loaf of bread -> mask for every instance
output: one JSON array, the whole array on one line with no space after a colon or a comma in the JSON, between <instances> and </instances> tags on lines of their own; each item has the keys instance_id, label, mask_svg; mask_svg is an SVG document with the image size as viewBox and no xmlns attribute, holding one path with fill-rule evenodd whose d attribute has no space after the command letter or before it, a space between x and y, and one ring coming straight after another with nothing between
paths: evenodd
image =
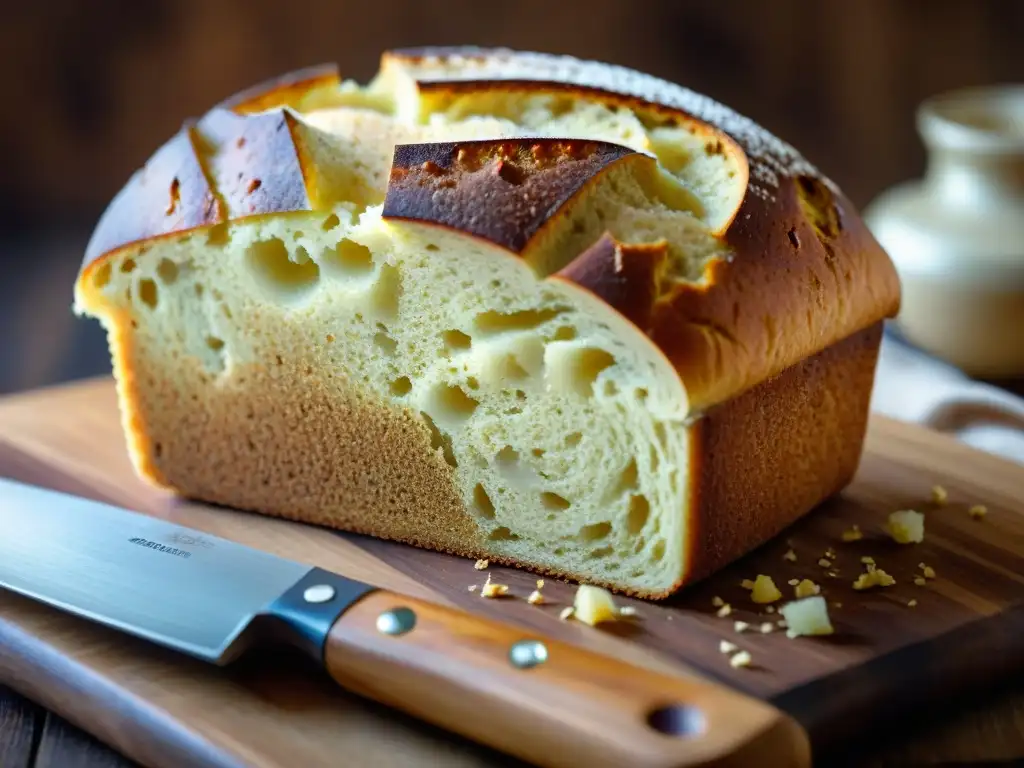
<instances>
[{"instance_id":1,"label":"loaf of bread","mask_svg":"<svg viewBox=\"0 0 1024 768\"><path fill-rule=\"evenodd\" d=\"M894 268L841 191L788 145L724 106L679 86L616 66L504 49L442 48L386 52L376 77L365 86L342 78L332 66L301 71L239 94L186 125L136 173L109 206L94 232L75 286L75 311L99 319L108 331L128 447L139 475L190 498L558 575L649 598L662 598L767 541L850 481L861 453L883 321L898 310L900 291Z\"/></svg>"}]
</instances>

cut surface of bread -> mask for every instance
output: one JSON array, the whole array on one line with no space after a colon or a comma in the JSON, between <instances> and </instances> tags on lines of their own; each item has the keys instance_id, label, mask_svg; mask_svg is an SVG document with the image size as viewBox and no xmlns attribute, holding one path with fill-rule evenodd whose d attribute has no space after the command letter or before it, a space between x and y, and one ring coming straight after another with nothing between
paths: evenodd
<instances>
[{"instance_id":1,"label":"cut surface of bread","mask_svg":"<svg viewBox=\"0 0 1024 768\"><path fill-rule=\"evenodd\" d=\"M558 574L649 597L662 597L758 545L849 481L860 453L881 320L898 307L898 288L891 266L837 190L800 159L765 176L766 153L753 153L749 135L629 91L575 83L554 57L469 50L464 53L386 53L379 75L367 87L341 81L328 70L304 73L227 101L171 139L117 196L97 228L75 287L76 311L98 318L108 329L129 449L140 475L184 494L237 507Z\"/></svg>"}]
</instances>

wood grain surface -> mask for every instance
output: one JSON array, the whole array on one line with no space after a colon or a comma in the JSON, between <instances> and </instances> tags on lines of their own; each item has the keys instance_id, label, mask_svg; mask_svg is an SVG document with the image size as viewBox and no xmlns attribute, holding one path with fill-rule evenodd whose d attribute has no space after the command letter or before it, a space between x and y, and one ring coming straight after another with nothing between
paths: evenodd
<instances>
[{"instance_id":1,"label":"wood grain surface","mask_svg":"<svg viewBox=\"0 0 1024 768\"><path fill-rule=\"evenodd\" d=\"M556 618L572 598L574 586L548 581L544 607L525 603L536 576L509 569L490 569L493 580L511 585L511 599L485 601L467 587L484 579L471 562L398 545L174 499L137 481L125 455L111 382L102 380L20 395L0 402L0 474L151 513L410 595L494 616L581 646L617 655L646 667L719 680L789 711L808 728L820 757L843 763L879 744L902 765L1024 757L1020 695L1004 692L1000 714L982 710L993 699L966 699L974 691L1022 683L1024 619L1024 470L935 434L882 418L873 419L861 471L850 488L766 547L666 604L620 600L637 608L637 620L597 629ZM257 654L226 670L213 670L6 594L0 600L0 680L64 716L143 764L166 764L169 754L198 765L315 766L342 751L373 765L494 765L508 762L488 751L337 689L301 659ZM790 579L808 577L823 586L838 633L831 638L789 640L782 632L734 631L736 619L756 626L779 617L753 604L739 581L768 573L788 596ZM927 514L927 539L920 545L896 545L880 529L888 512L911 505ZM897 579L896 586L862 592L850 587L868 554ZM753 667L733 670L717 647L726 638L753 654ZM937 509L926 503L935 482L947 487L950 503ZM855 522L865 533L863 541L843 543L840 534ZM716 595L733 605L733 615L719 619L711 603ZM923 561L938 574L921 587L912 583ZM971 519L966 508L981 502L989 508L984 521ZM836 552L828 569L817 563L830 547ZM791 545L797 562L781 557Z\"/></svg>"}]
</instances>

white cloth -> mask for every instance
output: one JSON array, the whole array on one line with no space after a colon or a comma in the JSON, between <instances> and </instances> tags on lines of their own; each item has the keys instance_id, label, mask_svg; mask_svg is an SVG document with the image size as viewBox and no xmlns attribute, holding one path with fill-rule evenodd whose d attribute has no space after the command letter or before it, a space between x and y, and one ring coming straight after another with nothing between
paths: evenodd
<instances>
[{"instance_id":1,"label":"white cloth","mask_svg":"<svg viewBox=\"0 0 1024 768\"><path fill-rule=\"evenodd\" d=\"M917 423L953 435L974 447L1024 464L1024 400L996 387L975 381L959 370L916 350L886 333L883 340L872 398L871 410L897 419Z\"/></svg>"}]
</instances>

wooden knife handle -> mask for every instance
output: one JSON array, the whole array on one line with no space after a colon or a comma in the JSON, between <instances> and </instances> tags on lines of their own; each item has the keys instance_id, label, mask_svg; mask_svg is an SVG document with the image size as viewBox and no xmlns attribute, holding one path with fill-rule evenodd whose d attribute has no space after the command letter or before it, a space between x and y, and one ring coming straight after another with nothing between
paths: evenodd
<instances>
[{"instance_id":1,"label":"wooden knife handle","mask_svg":"<svg viewBox=\"0 0 1024 768\"><path fill-rule=\"evenodd\" d=\"M323 657L329 673L341 686L478 742L542 766L668 768L699 766L810 766L810 748L805 734L796 722L765 703L707 681L667 676L571 645L538 636L513 626L386 591L373 591L346 609L329 633Z\"/></svg>"}]
</instances>

